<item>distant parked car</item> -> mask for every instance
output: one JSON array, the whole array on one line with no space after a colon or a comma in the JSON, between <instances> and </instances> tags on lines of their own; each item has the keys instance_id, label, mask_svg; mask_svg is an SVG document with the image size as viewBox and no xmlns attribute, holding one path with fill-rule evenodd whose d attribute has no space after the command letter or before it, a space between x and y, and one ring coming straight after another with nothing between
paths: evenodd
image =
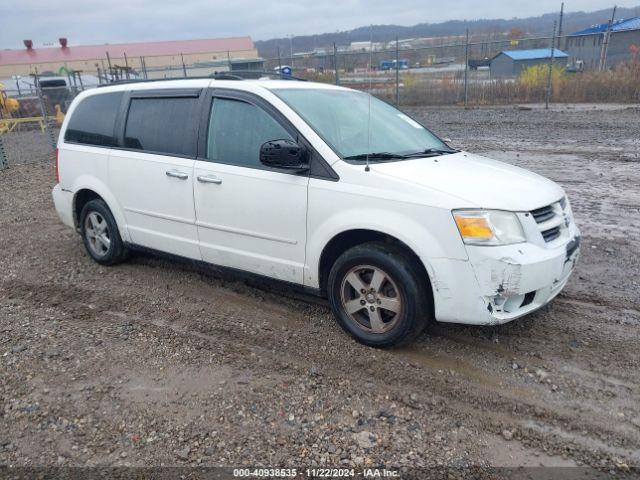
<instances>
[{"instance_id":1,"label":"distant parked car","mask_svg":"<svg viewBox=\"0 0 640 480\"><path fill-rule=\"evenodd\" d=\"M579 254L579 235L566 194L554 182L517 167L454 149L408 115L365 93L330 85L290 81L193 79L126 84L85 91L76 97L62 126L57 151L57 182L52 195L61 221L80 232L87 252L99 264L112 265L126 260L129 250L157 251L276 281L327 297L339 324L359 341L378 348L405 342L420 334L431 320L485 325L505 323L540 308L556 296L566 284Z\"/></svg>"},{"instance_id":2,"label":"distant parked car","mask_svg":"<svg viewBox=\"0 0 640 480\"><path fill-rule=\"evenodd\" d=\"M401 59L397 63L395 59L393 60L385 60L380 62L380 70L385 71L390 70L394 70L398 69L403 70L409 69L409 64L407 59ZM398 66L396 68L396 62Z\"/></svg>"},{"instance_id":3,"label":"distant parked car","mask_svg":"<svg viewBox=\"0 0 640 480\"><path fill-rule=\"evenodd\" d=\"M486 58L480 59L469 59L468 61L468 65L471 70L476 70L481 67L490 67L491 62L490 58L484 57Z\"/></svg>"}]
</instances>

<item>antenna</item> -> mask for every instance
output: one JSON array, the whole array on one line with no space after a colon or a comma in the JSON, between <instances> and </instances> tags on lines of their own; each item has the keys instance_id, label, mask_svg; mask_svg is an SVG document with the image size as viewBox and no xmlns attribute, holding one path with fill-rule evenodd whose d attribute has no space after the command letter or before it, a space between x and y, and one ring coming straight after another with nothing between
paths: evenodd
<instances>
[{"instance_id":1,"label":"antenna","mask_svg":"<svg viewBox=\"0 0 640 480\"><path fill-rule=\"evenodd\" d=\"M370 28L370 34L369 57L369 80L368 103L368 108L367 131L367 150L365 172L370 172L369 155L371 151L371 102L372 80L372 74L373 76L372 67L373 41L372 42L373 30L373 26L371 23Z\"/></svg>"}]
</instances>

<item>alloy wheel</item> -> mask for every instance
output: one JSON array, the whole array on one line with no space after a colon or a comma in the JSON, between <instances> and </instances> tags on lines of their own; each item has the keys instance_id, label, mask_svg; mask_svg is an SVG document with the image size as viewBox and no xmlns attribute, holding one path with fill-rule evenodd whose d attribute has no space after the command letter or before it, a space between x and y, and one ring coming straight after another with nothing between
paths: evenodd
<instances>
[{"instance_id":1,"label":"alloy wheel","mask_svg":"<svg viewBox=\"0 0 640 480\"><path fill-rule=\"evenodd\" d=\"M107 222L103 216L98 212L92 211L85 217L85 234L89 247L94 254L99 257L105 256L108 252L111 245L111 240Z\"/></svg>"},{"instance_id":2,"label":"alloy wheel","mask_svg":"<svg viewBox=\"0 0 640 480\"><path fill-rule=\"evenodd\" d=\"M370 333L384 333L392 329L400 318L403 308L402 300L400 296L400 291L391 276L378 267L367 265L360 265L349 270L343 278L340 291L342 306L351 321L359 328Z\"/></svg>"}]
</instances>

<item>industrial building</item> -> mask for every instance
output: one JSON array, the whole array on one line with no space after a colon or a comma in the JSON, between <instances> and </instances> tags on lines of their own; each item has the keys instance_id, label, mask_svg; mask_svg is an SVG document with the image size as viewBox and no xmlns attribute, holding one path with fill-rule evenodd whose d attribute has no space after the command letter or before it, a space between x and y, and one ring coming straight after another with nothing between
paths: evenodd
<instances>
[{"instance_id":1,"label":"industrial building","mask_svg":"<svg viewBox=\"0 0 640 480\"><path fill-rule=\"evenodd\" d=\"M509 50L503 51L498 54L491 60L490 67L491 78L507 78L519 76L522 71L529 67L543 63L549 63L552 51L549 47L540 49L516 50ZM553 49L554 64L567 67L568 54L558 49Z\"/></svg>"},{"instance_id":2,"label":"industrial building","mask_svg":"<svg viewBox=\"0 0 640 480\"><path fill-rule=\"evenodd\" d=\"M109 64L140 69L144 66L152 71L163 67L200 64L205 64L222 60L244 59L248 61L259 58L251 37L244 37L173 41L148 42L80 46L69 46L66 38L59 39L59 47L34 48L32 40L24 40L24 49L0 50L0 78L10 78L16 75L24 76L38 72L59 72L64 67L67 71L74 70L86 72L108 71Z\"/></svg>"},{"instance_id":3,"label":"industrial building","mask_svg":"<svg viewBox=\"0 0 640 480\"><path fill-rule=\"evenodd\" d=\"M592 26L571 34L566 40L565 47L569 55L569 63L581 69L596 69L600 67L600 60L604 55L605 41L609 27L609 22ZM606 48L606 59L604 67L609 68L624 62L640 61L640 16L628 19L621 19L611 24L608 44Z\"/></svg>"}]
</instances>

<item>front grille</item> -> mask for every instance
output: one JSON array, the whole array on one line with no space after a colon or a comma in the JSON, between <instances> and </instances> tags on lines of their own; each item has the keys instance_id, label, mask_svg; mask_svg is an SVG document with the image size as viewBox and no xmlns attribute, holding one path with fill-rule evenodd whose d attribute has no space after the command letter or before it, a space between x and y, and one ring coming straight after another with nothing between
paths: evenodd
<instances>
[{"instance_id":1,"label":"front grille","mask_svg":"<svg viewBox=\"0 0 640 480\"><path fill-rule=\"evenodd\" d=\"M566 209L568 205L564 197L559 201L554 203L531 211L529 212L534 219L543 238L545 243L549 243L561 237L568 226L567 213Z\"/></svg>"},{"instance_id":2,"label":"front grille","mask_svg":"<svg viewBox=\"0 0 640 480\"><path fill-rule=\"evenodd\" d=\"M537 223L542 223L554 217L555 215L552 204L532 211L530 212L533 217Z\"/></svg>"},{"instance_id":3,"label":"front grille","mask_svg":"<svg viewBox=\"0 0 640 480\"><path fill-rule=\"evenodd\" d=\"M561 227L557 226L541 232L544 239L547 243L552 241L556 239L560 236L560 228Z\"/></svg>"}]
</instances>

